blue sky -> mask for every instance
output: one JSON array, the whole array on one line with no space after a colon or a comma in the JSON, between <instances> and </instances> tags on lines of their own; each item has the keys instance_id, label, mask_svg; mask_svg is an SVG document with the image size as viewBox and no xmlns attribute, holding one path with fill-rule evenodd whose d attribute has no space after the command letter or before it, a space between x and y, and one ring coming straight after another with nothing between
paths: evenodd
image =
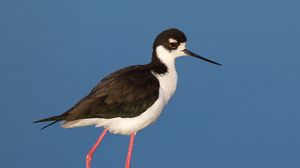
<instances>
[{"instance_id":1,"label":"blue sky","mask_svg":"<svg viewBox=\"0 0 300 168\"><path fill-rule=\"evenodd\" d=\"M35 0L0 0L0 102L1 110L0 167L61 168L69 167L82 168L85 164L85 155L102 130L92 127L72 129L63 129L56 125L42 131L38 130L42 125L31 124L34 120L62 113L87 94L97 82L111 72L128 65L148 63L150 59L153 40L158 33L167 28L176 27L184 31L188 39L188 48L194 52L222 63L223 67L216 66L193 58L178 58L177 63L179 81L176 93L158 121L137 134L132 161L132 168L174 167L237 168L280 168L284 167L295 168L300 167L300 108L299 104L300 96L300 46L300 2L295 0L255 0L249 1L227 0L147 1L126 1ZM108 135L94 155L92 167L124 167L129 137L117 135Z\"/></svg>"}]
</instances>

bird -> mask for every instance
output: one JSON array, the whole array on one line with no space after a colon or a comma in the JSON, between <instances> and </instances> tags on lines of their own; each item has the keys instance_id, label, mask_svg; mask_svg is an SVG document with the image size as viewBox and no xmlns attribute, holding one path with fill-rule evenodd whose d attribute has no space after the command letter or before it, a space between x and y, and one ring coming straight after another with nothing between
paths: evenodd
<instances>
[{"instance_id":1,"label":"bird","mask_svg":"<svg viewBox=\"0 0 300 168\"><path fill-rule=\"evenodd\" d=\"M93 155L99 145L108 131L113 134L129 135L130 137L127 155L125 164L125 168L130 168L131 157L133 149L134 140L137 132L156 121L174 93L177 85L178 77L175 65L176 58L183 56L189 56L197 58L216 65L223 66L221 64L206 58L192 52L186 48L187 39L184 33L180 30L176 28L170 28L158 34L154 41L153 45L152 58L149 63L141 65L132 65L116 71L103 78L90 92L72 107L68 110L60 115L55 116L35 121L34 123L45 122L51 122L42 128L42 129L61 121L62 128L71 128L89 126L102 127L103 131L93 146L86 155L86 168L90 168Z\"/></svg>"}]
</instances>

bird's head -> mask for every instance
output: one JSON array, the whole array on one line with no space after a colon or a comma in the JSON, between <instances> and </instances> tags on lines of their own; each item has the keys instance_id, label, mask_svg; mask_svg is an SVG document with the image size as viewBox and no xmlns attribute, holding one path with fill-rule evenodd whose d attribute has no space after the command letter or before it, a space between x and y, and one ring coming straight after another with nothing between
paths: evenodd
<instances>
[{"instance_id":1,"label":"bird's head","mask_svg":"<svg viewBox=\"0 0 300 168\"><path fill-rule=\"evenodd\" d=\"M201 59L208 62L218 65L222 65L218 63L203 57L190 51L186 48L186 44L187 40L185 34L181 31L177 29L173 28L164 31L159 34L156 38L153 44L153 51L159 59L163 62L168 62L171 60L175 60L175 58L182 56L190 56Z\"/></svg>"}]
</instances>

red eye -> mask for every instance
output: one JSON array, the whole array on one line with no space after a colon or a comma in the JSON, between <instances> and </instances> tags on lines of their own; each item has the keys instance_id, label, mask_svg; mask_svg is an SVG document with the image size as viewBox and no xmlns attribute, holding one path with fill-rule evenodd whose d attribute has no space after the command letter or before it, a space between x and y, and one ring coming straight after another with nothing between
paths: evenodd
<instances>
[{"instance_id":1,"label":"red eye","mask_svg":"<svg viewBox=\"0 0 300 168\"><path fill-rule=\"evenodd\" d=\"M177 47L177 43L175 42L171 42L170 41L169 46L174 49L175 48Z\"/></svg>"}]
</instances>

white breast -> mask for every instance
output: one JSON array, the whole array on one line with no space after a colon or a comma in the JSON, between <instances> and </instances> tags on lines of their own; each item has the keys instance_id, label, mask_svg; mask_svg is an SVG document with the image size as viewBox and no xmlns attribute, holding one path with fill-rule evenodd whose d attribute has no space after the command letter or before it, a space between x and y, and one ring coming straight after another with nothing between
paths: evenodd
<instances>
[{"instance_id":1,"label":"white breast","mask_svg":"<svg viewBox=\"0 0 300 168\"><path fill-rule=\"evenodd\" d=\"M173 95L176 89L178 77L177 78L177 73L175 69L175 68L173 69L169 69L167 73L163 74L154 74L159 81L162 96L164 99L166 105L170 99Z\"/></svg>"}]
</instances>

